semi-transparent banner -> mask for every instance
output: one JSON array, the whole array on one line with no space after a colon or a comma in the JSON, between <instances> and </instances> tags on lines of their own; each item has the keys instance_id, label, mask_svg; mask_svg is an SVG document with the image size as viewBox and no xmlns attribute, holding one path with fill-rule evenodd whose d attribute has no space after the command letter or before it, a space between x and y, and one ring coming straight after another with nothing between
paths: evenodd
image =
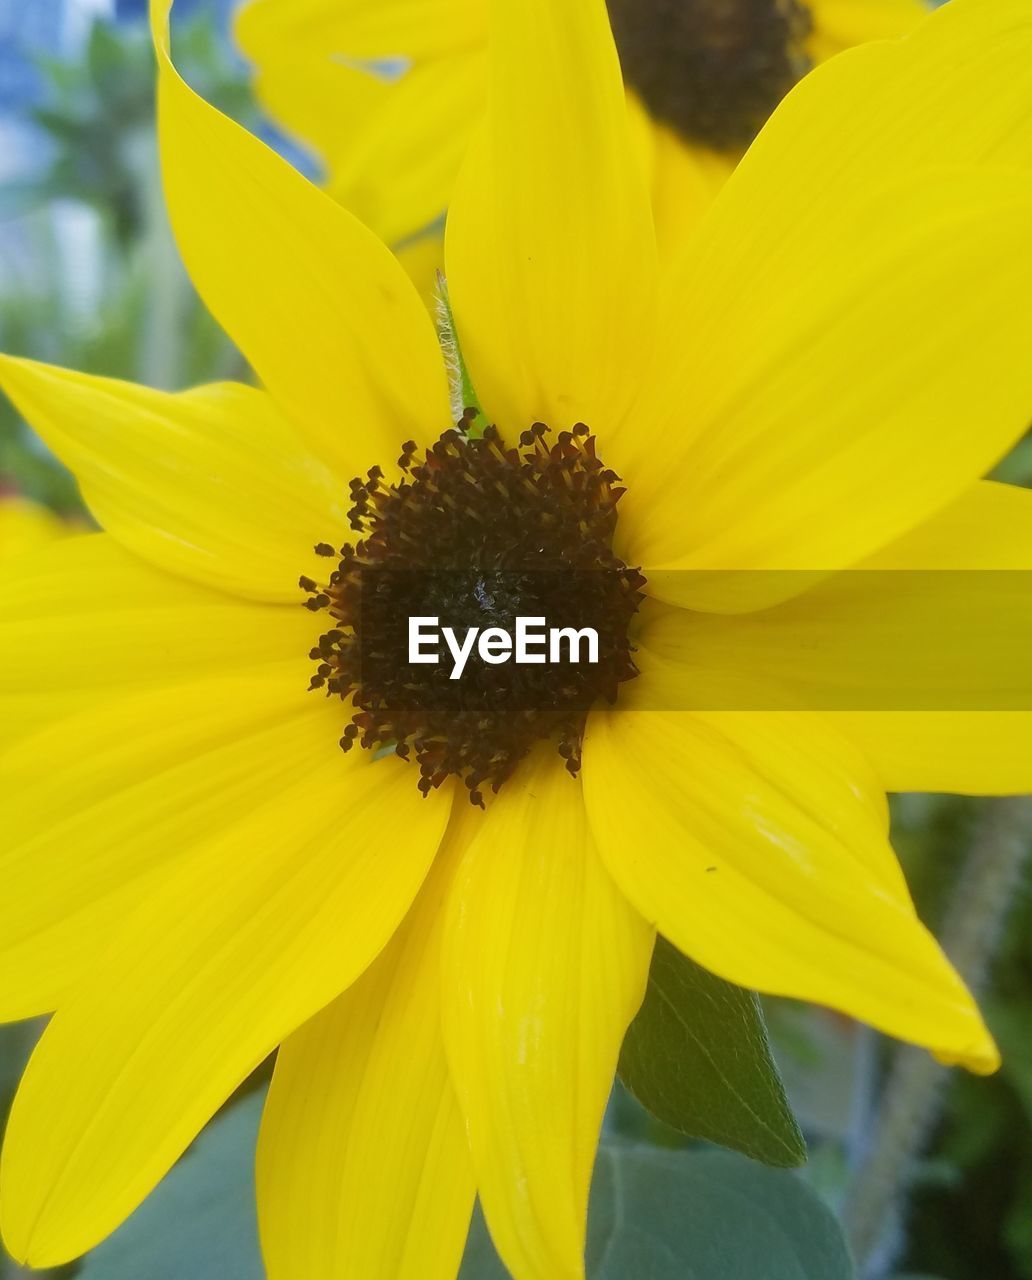
<instances>
[{"instance_id":1,"label":"semi-transparent banner","mask_svg":"<svg viewBox=\"0 0 1032 1280\"><path fill-rule=\"evenodd\" d=\"M683 710L1032 711L1032 570L848 570L829 575L818 571L647 572L643 598L630 624L612 614L613 594L602 571L500 569L366 572L353 624L362 667L397 670L408 666L420 697L447 707L486 697L519 711L547 704L569 675L584 691L585 705L612 701L617 708ZM606 663L626 643L638 675L604 691L585 668Z\"/></svg>"}]
</instances>

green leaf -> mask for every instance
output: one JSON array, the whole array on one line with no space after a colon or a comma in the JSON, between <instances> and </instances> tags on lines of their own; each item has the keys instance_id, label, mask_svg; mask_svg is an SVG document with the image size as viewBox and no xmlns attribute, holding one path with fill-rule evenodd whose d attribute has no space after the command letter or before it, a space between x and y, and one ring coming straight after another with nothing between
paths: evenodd
<instances>
[{"instance_id":1,"label":"green leaf","mask_svg":"<svg viewBox=\"0 0 1032 1280\"><path fill-rule=\"evenodd\" d=\"M803 1181L791 1173L762 1168L729 1152L675 1152L640 1147L604 1151L596 1180L588 1258L588 1273L600 1280L622 1280L629 1276L661 1280L737 1280L747 1277L768 1280L849 1280L855 1275L847 1246L834 1215Z\"/></svg>"},{"instance_id":2,"label":"green leaf","mask_svg":"<svg viewBox=\"0 0 1032 1280\"><path fill-rule=\"evenodd\" d=\"M627 1032L618 1070L624 1085L652 1115L683 1134L712 1142L777 1167L796 1167L806 1160L806 1145L792 1113L771 1051L758 996L725 982L691 962L664 939L658 939L643 1007Z\"/></svg>"},{"instance_id":3,"label":"green leaf","mask_svg":"<svg viewBox=\"0 0 1032 1280\"><path fill-rule=\"evenodd\" d=\"M457 1280L510 1280L509 1274L500 1261L493 1247L478 1200L475 1208L461 1268Z\"/></svg>"},{"instance_id":4,"label":"green leaf","mask_svg":"<svg viewBox=\"0 0 1032 1280\"><path fill-rule=\"evenodd\" d=\"M113 78L118 78L125 72L126 56L117 31L102 20L95 19L88 37L86 53L86 65L91 84L102 92L106 92Z\"/></svg>"},{"instance_id":5,"label":"green leaf","mask_svg":"<svg viewBox=\"0 0 1032 1280\"><path fill-rule=\"evenodd\" d=\"M219 1115L159 1186L116 1233L88 1255L76 1276L81 1280L257 1280L265 1276L258 1245L253 1168L255 1146L265 1090L246 1095Z\"/></svg>"},{"instance_id":6,"label":"green leaf","mask_svg":"<svg viewBox=\"0 0 1032 1280\"><path fill-rule=\"evenodd\" d=\"M82 137L82 123L78 118L61 110L44 106L31 109L30 116L34 122L49 133L59 143L78 145Z\"/></svg>"},{"instance_id":7,"label":"green leaf","mask_svg":"<svg viewBox=\"0 0 1032 1280\"><path fill-rule=\"evenodd\" d=\"M805 1183L792 1173L764 1168L731 1153L615 1146L603 1147L596 1170L589 1221L587 1264L588 1280L852 1280L854 1273L848 1249L834 1215ZM506 1273L495 1255L479 1212L476 1216L459 1280L505 1280Z\"/></svg>"}]
</instances>

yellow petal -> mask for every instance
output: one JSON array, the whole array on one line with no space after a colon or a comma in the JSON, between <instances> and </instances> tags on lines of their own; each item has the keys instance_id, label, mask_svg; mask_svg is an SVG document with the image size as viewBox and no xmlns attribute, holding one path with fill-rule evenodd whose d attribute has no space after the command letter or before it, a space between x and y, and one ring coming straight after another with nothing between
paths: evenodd
<instances>
[{"instance_id":1,"label":"yellow petal","mask_svg":"<svg viewBox=\"0 0 1032 1280\"><path fill-rule=\"evenodd\" d=\"M40 504L16 495L0 496L0 558L7 558L39 547L70 534L74 531L73 526Z\"/></svg>"},{"instance_id":2,"label":"yellow petal","mask_svg":"<svg viewBox=\"0 0 1032 1280\"><path fill-rule=\"evenodd\" d=\"M109 536L101 533L57 543L0 566L0 742L9 742L41 725L108 698L139 690L174 686L201 678L303 659L321 632L320 622L303 608L251 604L162 573L124 550Z\"/></svg>"},{"instance_id":3,"label":"yellow petal","mask_svg":"<svg viewBox=\"0 0 1032 1280\"><path fill-rule=\"evenodd\" d=\"M443 272L444 265L443 250L443 237L438 230L429 232L405 243L396 249L396 255L417 288L432 316L437 314L439 290L439 274Z\"/></svg>"},{"instance_id":4,"label":"yellow petal","mask_svg":"<svg viewBox=\"0 0 1032 1280\"><path fill-rule=\"evenodd\" d=\"M572 781L554 754L543 750L501 792L473 837L457 877L447 920L443 964L445 1044L466 1119L480 1198L498 1252L516 1280L579 1280L581 1276L589 1185L599 1131L624 1031L643 999L653 935L621 897L600 864L587 829L579 783Z\"/></svg>"},{"instance_id":5,"label":"yellow petal","mask_svg":"<svg viewBox=\"0 0 1032 1280\"><path fill-rule=\"evenodd\" d=\"M450 292L462 347L487 414L506 432L523 430L538 418L561 430L582 419L598 430L615 430L623 418L650 342L655 256L654 236L641 167L632 142L620 71L602 0L525 0L521 4L492 0L491 102L486 126L472 146L449 216L445 250Z\"/></svg>"},{"instance_id":6,"label":"yellow petal","mask_svg":"<svg viewBox=\"0 0 1032 1280\"><path fill-rule=\"evenodd\" d=\"M195 845L236 824L273 791L294 784L333 751L341 718L338 706L304 692L306 679L296 663L261 672L224 674L213 680L100 701L92 708L17 743L0 756L3 839L0 856L0 1020L12 1020L51 1011L96 962L120 921L146 896L161 893L162 876Z\"/></svg>"},{"instance_id":7,"label":"yellow petal","mask_svg":"<svg viewBox=\"0 0 1032 1280\"><path fill-rule=\"evenodd\" d=\"M979 794L1014 794L1032 790L1032 675L1027 656L1032 644L1032 597L1028 583L1032 560L1032 491L983 481L931 520L856 567L777 607L739 617L667 610L650 619L642 630L641 679L628 687L621 704L653 709L732 708L757 711L791 707L821 709L863 750L886 789L954 791Z\"/></svg>"},{"instance_id":8,"label":"yellow petal","mask_svg":"<svg viewBox=\"0 0 1032 1280\"><path fill-rule=\"evenodd\" d=\"M304 144L315 146L326 167L326 185L331 194L388 243L400 242L419 232L446 209L469 137L483 110L487 6L484 0L306 0L285 4L280 0L256 0L240 9L235 29L241 47L257 67L256 92L272 116Z\"/></svg>"},{"instance_id":9,"label":"yellow petal","mask_svg":"<svg viewBox=\"0 0 1032 1280\"><path fill-rule=\"evenodd\" d=\"M591 716L585 744L584 787L592 831L607 867L633 904L686 954L723 978L760 991L818 1002L867 1021L884 1031L980 1070L994 1070L999 1058L971 997L915 913L888 848L883 803L868 798L874 783L863 760L823 725L804 715L614 711Z\"/></svg>"},{"instance_id":10,"label":"yellow petal","mask_svg":"<svg viewBox=\"0 0 1032 1280\"><path fill-rule=\"evenodd\" d=\"M990 481L982 481L969 487L960 496L929 519L858 564L857 569L870 570L1032 571L1032 489Z\"/></svg>"},{"instance_id":11,"label":"yellow petal","mask_svg":"<svg viewBox=\"0 0 1032 1280\"><path fill-rule=\"evenodd\" d=\"M890 39L904 35L916 28L928 15L931 6L924 0L808 0L813 19L813 31L810 43L811 54L818 60L823 60L847 48L869 41Z\"/></svg>"},{"instance_id":12,"label":"yellow petal","mask_svg":"<svg viewBox=\"0 0 1032 1280\"><path fill-rule=\"evenodd\" d=\"M835 713L834 721L876 766L883 788L892 792L919 791L988 796L1032 794L1032 711L969 711L883 712L859 711Z\"/></svg>"},{"instance_id":13,"label":"yellow petal","mask_svg":"<svg viewBox=\"0 0 1032 1280\"><path fill-rule=\"evenodd\" d=\"M663 261L671 261L681 252L733 171L737 159L706 148L686 143L671 127L654 123L651 127L653 136L650 149L652 202L659 250Z\"/></svg>"},{"instance_id":14,"label":"yellow petal","mask_svg":"<svg viewBox=\"0 0 1032 1280\"><path fill-rule=\"evenodd\" d=\"M393 93L393 80L355 63L345 55L334 31L327 26L340 6L323 3L324 13L314 13L315 5L285 4L280 0L260 0L237 8L234 18L236 40L245 56L254 64L254 94L273 120L306 150L314 151L328 176L347 153L352 130L359 128L367 113L376 111ZM351 210L362 217L358 208Z\"/></svg>"},{"instance_id":15,"label":"yellow petal","mask_svg":"<svg viewBox=\"0 0 1032 1280\"><path fill-rule=\"evenodd\" d=\"M453 56L421 64L407 73L375 108L368 110L347 131L349 145L330 176L328 190L335 199L360 216L388 244L400 243L444 217L474 124L482 118L486 87L486 55L482 50L464 50Z\"/></svg>"},{"instance_id":16,"label":"yellow petal","mask_svg":"<svg viewBox=\"0 0 1032 1280\"><path fill-rule=\"evenodd\" d=\"M653 709L769 710L794 708L829 712L1032 711L1032 589L1032 577L1027 570L1007 569L1003 562L994 571L910 569L903 560L888 568L885 552L876 559L832 576L778 606L741 615L700 614L673 608L646 622L641 632L646 665L655 654L666 666L631 687L624 701ZM711 672L741 676L738 695L702 679ZM684 701L672 700L665 678L680 671L685 674ZM797 575L760 573L751 577L795 580Z\"/></svg>"},{"instance_id":17,"label":"yellow petal","mask_svg":"<svg viewBox=\"0 0 1032 1280\"><path fill-rule=\"evenodd\" d=\"M691 444L655 447L651 456L612 464L631 480L627 500L634 542L629 556L653 569L653 588L675 603L710 609L758 608L779 598L791 575L737 574L739 570L831 570L850 564L920 522L966 488L1024 431L1032 404L1032 371L1023 355L1032 339L1017 319L1019 294L1032 285L1032 256L1026 252L1032 216L1032 182L1002 174L998 183L971 171L963 176L880 193L866 220L880 223L885 234L877 247L831 269L820 266L767 309L754 286L750 314L731 317L747 287L744 280L724 303L712 302L712 330L680 362L678 380L693 366L693 389L669 390L664 420L670 426L680 394L680 416L703 431ZM700 328L707 286L698 281L691 291ZM904 226L891 226L900 207L914 212ZM669 570L664 584L654 575Z\"/></svg>"},{"instance_id":18,"label":"yellow petal","mask_svg":"<svg viewBox=\"0 0 1032 1280\"><path fill-rule=\"evenodd\" d=\"M468 1228L475 1190L463 1120L447 1069L440 1027L440 948L444 903L455 859L443 852L406 920L384 952L349 990L290 1037L281 1047L263 1119L258 1152L258 1200L264 1260L270 1280L455 1280Z\"/></svg>"},{"instance_id":19,"label":"yellow petal","mask_svg":"<svg viewBox=\"0 0 1032 1280\"><path fill-rule=\"evenodd\" d=\"M856 741L875 764L885 788L894 791L915 790L1007 795L1032 792L1032 711L948 711L930 712L855 711L835 714L844 732ZM942 568L962 570L1032 570L1032 491L1016 487L986 482L972 488L932 519L867 561L865 567L920 569ZM1024 614L1019 600L1007 621L1013 626Z\"/></svg>"},{"instance_id":20,"label":"yellow petal","mask_svg":"<svg viewBox=\"0 0 1032 1280\"><path fill-rule=\"evenodd\" d=\"M641 526L633 557L653 566L835 568L863 556L927 517L977 479L1023 430L1032 404L1023 304L1029 285L1029 168L1032 164L1032 85L1020 70L1032 56L1032 14L1025 3L952 0L909 38L852 50L809 75L775 114L729 182L672 277L661 315L655 370L638 411L641 428L605 456L629 481L627 508ZM1000 93L983 94L972 86L999 83Z\"/></svg>"},{"instance_id":21,"label":"yellow petal","mask_svg":"<svg viewBox=\"0 0 1032 1280\"><path fill-rule=\"evenodd\" d=\"M159 63L159 136L167 204L182 255L201 296L317 453L338 468L344 479L395 458L399 443L410 437L436 436L450 424L447 382L432 323L400 266L374 235L271 150L198 97L180 78L168 58L167 0L152 0L152 16Z\"/></svg>"},{"instance_id":22,"label":"yellow petal","mask_svg":"<svg viewBox=\"0 0 1032 1280\"><path fill-rule=\"evenodd\" d=\"M328 541L336 545L348 535L346 489L310 452L266 394L241 385L219 383L176 395L24 360L0 357L0 383L21 412L78 478L85 499L100 524L130 550L172 572L252 598L299 603L298 575L321 577L326 565L313 554L314 543Z\"/></svg>"},{"instance_id":23,"label":"yellow petal","mask_svg":"<svg viewBox=\"0 0 1032 1280\"><path fill-rule=\"evenodd\" d=\"M33 1266L50 1266L70 1259L96 1244L137 1206L230 1093L281 1040L358 977L388 940L413 899L437 848L448 814L451 792L420 799L411 769L394 760L376 761L366 752L344 757L330 745L326 760L311 767L305 780L271 795L230 831L197 848L168 874L160 892L143 901L113 938L103 958L55 1015L28 1065L11 1112L0 1170L0 1221L9 1251Z\"/></svg>"},{"instance_id":24,"label":"yellow petal","mask_svg":"<svg viewBox=\"0 0 1032 1280\"><path fill-rule=\"evenodd\" d=\"M459 48L476 46L486 40L487 8L483 0L291 0L252 0L242 6L236 18L236 36L245 52L259 62L287 53L295 58L307 57L311 69L335 55L340 61L365 60L376 63L396 59L419 61L456 52ZM323 126L329 132L330 121L323 119Z\"/></svg>"}]
</instances>

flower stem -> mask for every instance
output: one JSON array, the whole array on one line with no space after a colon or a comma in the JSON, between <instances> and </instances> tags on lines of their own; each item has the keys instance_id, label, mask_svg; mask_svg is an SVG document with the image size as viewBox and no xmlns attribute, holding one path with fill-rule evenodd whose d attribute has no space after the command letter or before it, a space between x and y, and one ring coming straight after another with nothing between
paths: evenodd
<instances>
[{"instance_id":1,"label":"flower stem","mask_svg":"<svg viewBox=\"0 0 1032 1280\"><path fill-rule=\"evenodd\" d=\"M916 1166L941 1113L948 1071L923 1050L901 1045L895 1052L878 1107L871 1138L860 1161L847 1196L843 1216L861 1280L879 1280L889 1272L901 1252L906 1203ZM941 933L943 948L976 996L984 986L1032 844L1032 797L1016 797L987 804L977 825L967 860L952 893Z\"/></svg>"}]
</instances>

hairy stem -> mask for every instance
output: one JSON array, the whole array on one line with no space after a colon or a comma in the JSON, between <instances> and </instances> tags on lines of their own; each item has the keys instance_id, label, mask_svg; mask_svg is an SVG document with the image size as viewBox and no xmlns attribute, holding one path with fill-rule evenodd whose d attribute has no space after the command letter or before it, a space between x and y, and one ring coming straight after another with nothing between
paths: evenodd
<instances>
[{"instance_id":1,"label":"hairy stem","mask_svg":"<svg viewBox=\"0 0 1032 1280\"><path fill-rule=\"evenodd\" d=\"M901 1045L895 1052L880 1101L871 1138L849 1190L843 1214L861 1280L882 1280L900 1253L907 1197L916 1165L940 1116L948 1071L923 1050ZM942 930L942 946L975 994L983 988L1032 844L1032 797L1018 797L988 803L976 828L968 858L952 894Z\"/></svg>"}]
</instances>

